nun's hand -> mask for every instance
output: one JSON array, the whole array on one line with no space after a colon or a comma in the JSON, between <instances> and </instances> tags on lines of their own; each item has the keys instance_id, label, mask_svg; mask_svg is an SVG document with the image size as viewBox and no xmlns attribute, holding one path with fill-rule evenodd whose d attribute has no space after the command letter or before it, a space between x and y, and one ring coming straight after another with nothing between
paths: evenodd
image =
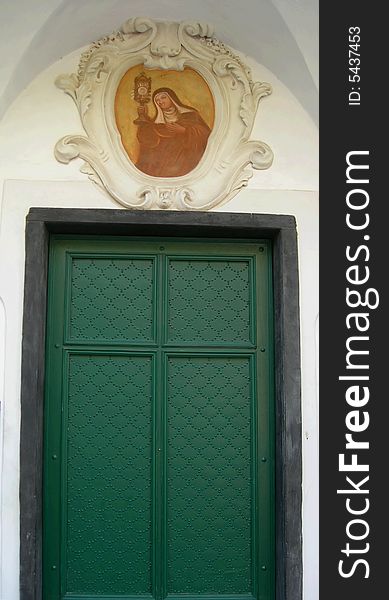
<instances>
[{"instance_id":1,"label":"nun's hand","mask_svg":"<svg viewBox=\"0 0 389 600\"><path fill-rule=\"evenodd\" d=\"M137 107L138 114L140 119L147 119L148 117L148 110L147 105L141 105Z\"/></svg>"}]
</instances>

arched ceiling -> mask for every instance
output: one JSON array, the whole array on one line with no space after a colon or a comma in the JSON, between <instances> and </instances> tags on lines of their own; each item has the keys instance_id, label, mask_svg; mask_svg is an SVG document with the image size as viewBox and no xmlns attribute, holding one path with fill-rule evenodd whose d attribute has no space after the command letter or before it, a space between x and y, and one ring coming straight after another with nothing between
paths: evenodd
<instances>
[{"instance_id":1,"label":"arched ceiling","mask_svg":"<svg viewBox=\"0 0 389 600\"><path fill-rule=\"evenodd\" d=\"M31 0L2 0L0 7L0 54L2 58L0 65L0 118L18 95L38 73L65 55L115 30L131 16L148 16L153 18L179 21L190 19L202 20L214 24L217 37L234 48L253 58L268 68L286 85L316 122L318 114L318 45L317 40L318 18L318 0L130 0Z\"/></svg>"}]
</instances>

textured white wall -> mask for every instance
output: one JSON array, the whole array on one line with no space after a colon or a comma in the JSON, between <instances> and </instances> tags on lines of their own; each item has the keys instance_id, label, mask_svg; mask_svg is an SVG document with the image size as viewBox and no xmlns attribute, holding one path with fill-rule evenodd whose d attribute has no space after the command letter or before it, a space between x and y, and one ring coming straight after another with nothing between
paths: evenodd
<instances>
[{"instance_id":1,"label":"textured white wall","mask_svg":"<svg viewBox=\"0 0 389 600\"><path fill-rule=\"evenodd\" d=\"M79 173L80 162L68 165L57 164L52 149L61 136L82 131L76 110L70 98L54 87L53 82L59 73L75 71L79 55L76 51L41 73L22 93L10 108L0 125L0 186L2 202L0 217L0 351L5 350L0 364L0 398L2 406L1 450L3 454L2 473L1 535L2 563L0 596L1 600L18 600L19 554L19 511L18 496L19 474L20 374L24 262L24 237L25 217L31 206L102 208L119 208L116 203ZM274 164L270 170L255 173L247 188L218 211L292 214L296 216L298 227L300 274L303 399L303 449L304 493L303 516L304 546L304 580L305 600L317 600L318 523L318 451L316 369L316 321L318 309L318 275L317 130L311 119L284 85L267 69L250 61L254 78L271 82L274 93L261 103L253 134L271 146L275 154ZM4 373L4 386L1 380Z\"/></svg>"}]
</instances>

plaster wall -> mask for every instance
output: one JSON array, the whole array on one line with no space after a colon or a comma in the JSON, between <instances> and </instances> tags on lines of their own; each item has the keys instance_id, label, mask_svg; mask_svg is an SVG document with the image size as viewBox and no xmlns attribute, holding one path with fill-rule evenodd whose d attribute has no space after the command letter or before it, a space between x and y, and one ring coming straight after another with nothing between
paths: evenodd
<instances>
[{"instance_id":1,"label":"plaster wall","mask_svg":"<svg viewBox=\"0 0 389 600\"><path fill-rule=\"evenodd\" d=\"M148 16L153 18L171 20L200 20L212 23L216 26L216 35L233 47L238 48L258 61L268 66L289 88L313 117L317 118L318 45L317 40L318 18L318 0L224 0L218 3L212 0L130 0L70 0L2 0L0 6L0 54L2 58L0 65L0 117L26 86L42 71L65 55L88 43L113 31L130 16Z\"/></svg>"},{"instance_id":2,"label":"plaster wall","mask_svg":"<svg viewBox=\"0 0 389 600\"><path fill-rule=\"evenodd\" d=\"M19 438L20 416L20 372L23 298L25 217L31 206L73 208L121 208L106 193L97 188L79 170L80 160L65 166L56 162L52 151L59 137L72 133L83 133L77 111L70 98L53 86L57 74L76 71L80 50L59 61L43 72L23 91L7 112L0 126L0 181L1 201L0 224L0 375L1 427L0 432L1 482L2 486L0 544L2 558L0 586L0 599L5 600L18 600L19 556ZM270 82L273 87L273 94L261 102L252 137L269 143L275 154L274 164L269 171L256 171L247 188L218 210L227 212L294 214L298 225L302 360L303 466L304 600L317 600L318 596L318 451L316 361L316 324L318 309L318 265L317 130L311 119L288 89L269 70L247 58L255 79Z\"/></svg>"}]
</instances>

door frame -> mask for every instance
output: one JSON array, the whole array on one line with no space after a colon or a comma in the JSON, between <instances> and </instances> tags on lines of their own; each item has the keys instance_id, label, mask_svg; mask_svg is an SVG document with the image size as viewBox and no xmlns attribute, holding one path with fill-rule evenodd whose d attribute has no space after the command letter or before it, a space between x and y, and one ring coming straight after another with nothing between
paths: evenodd
<instances>
[{"instance_id":1,"label":"door frame","mask_svg":"<svg viewBox=\"0 0 389 600\"><path fill-rule=\"evenodd\" d=\"M288 215L159 211L129 211L118 209L77 209L31 208L26 219L26 241L21 386L20 479L20 600L42 600L42 492L43 450L43 412L48 258L50 234L150 236L186 238L271 239L273 244L275 383L276 433L275 437L276 527L276 600L302 600L302 453L299 294L297 237L295 217Z\"/></svg>"}]
</instances>

